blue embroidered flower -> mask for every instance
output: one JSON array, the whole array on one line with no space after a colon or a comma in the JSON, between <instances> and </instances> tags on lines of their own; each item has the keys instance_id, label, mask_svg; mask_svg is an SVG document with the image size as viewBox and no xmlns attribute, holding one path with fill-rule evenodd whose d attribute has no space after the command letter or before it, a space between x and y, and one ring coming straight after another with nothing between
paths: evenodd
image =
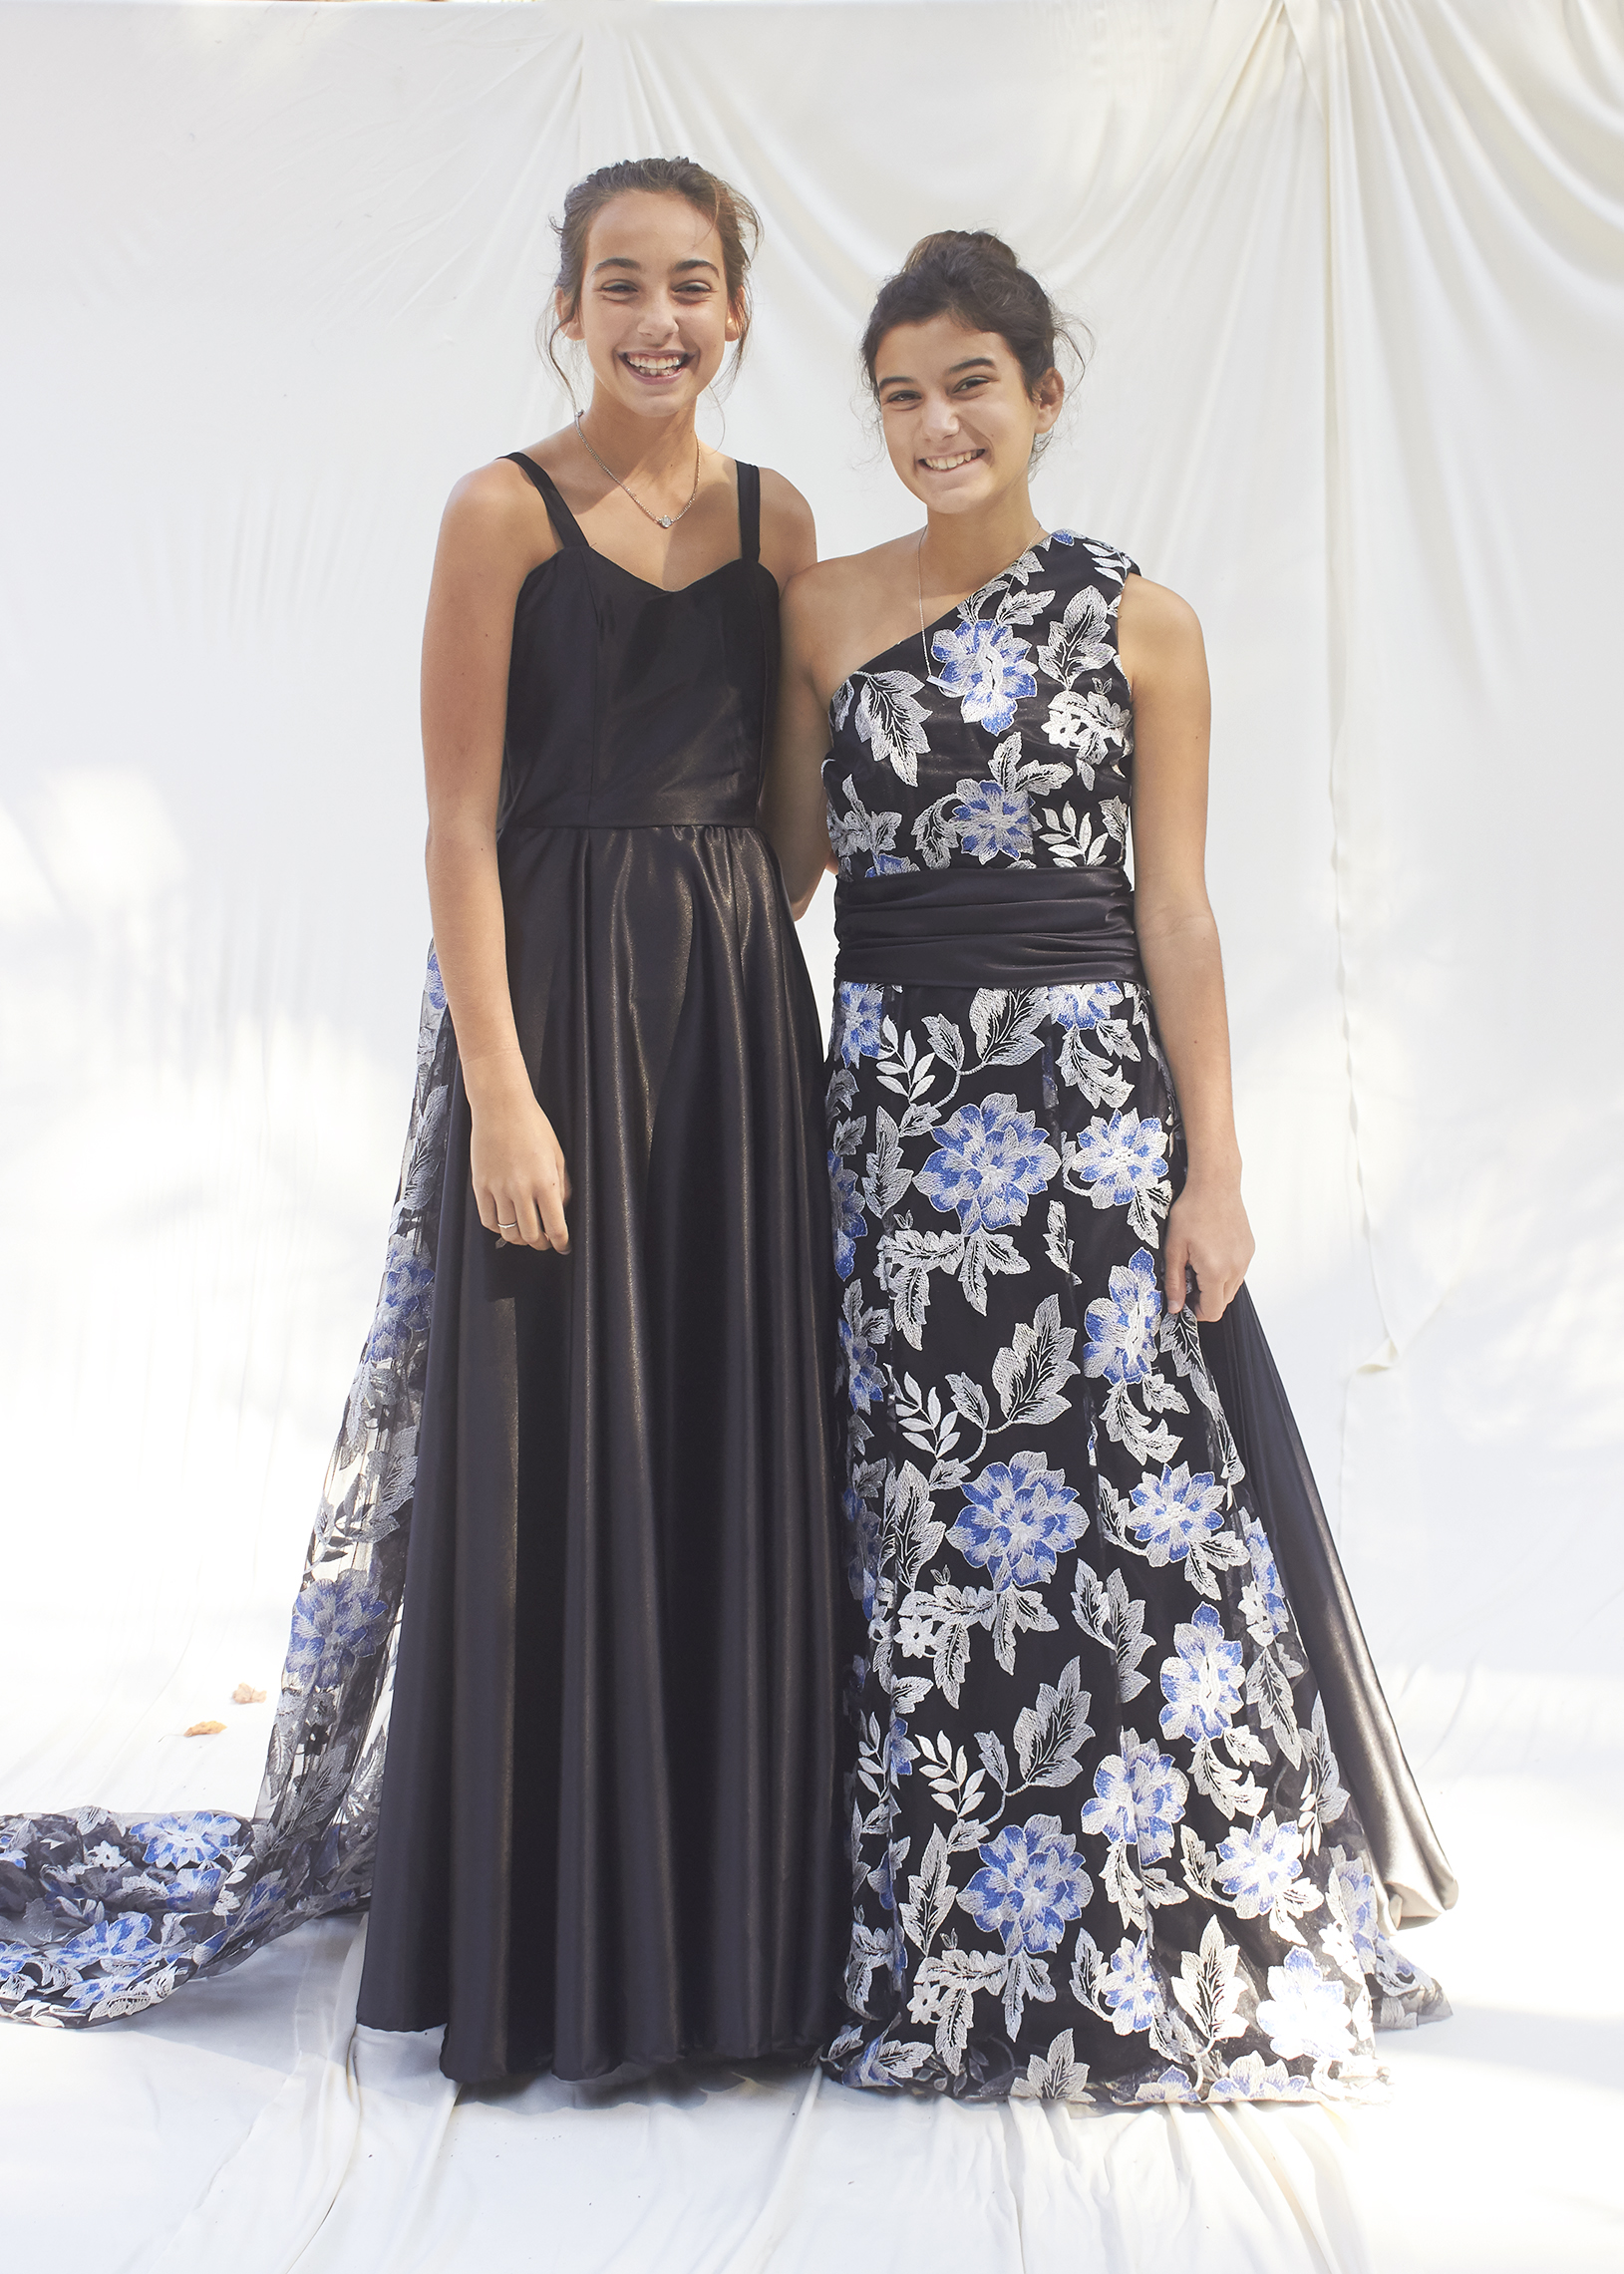
<instances>
[{"instance_id":1,"label":"blue embroidered flower","mask_svg":"<svg viewBox=\"0 0 1624 2274\"><path fill-rule=\"evenodd\" d=\"M1374 1971L1380 1927L1377 1891L1372 1874L1364 1858L1357 1851L1350 1855L1339 1846L1331 1850L1331 1865L1347 1922L1362 1968L1368 1973Z\"/></svg>"},{"instance_id":2,"label":"blue embroidered flower","mask_svg":"<svg viewBox=\"0 0 1624 2274\"><path fill-rule=\"evenodd\" d=\"M1266 1535L1254 1516L1248 1510L1243 1516L1243 1534L1252 1570L1252 1583L1243 1591L1242 1608L1252 1628L1259 1629L1271 1640L1283 1632L1289 1623L1289 1613L1273 1555Z\"/></svg>"},{"instance_id":3,"label":"blue embroidered flower","mask_svg":"<svg viewBox=\"0 0 1624 2274\"><path fill-rule=\"evenodd\" d=\"M330 1688L343 1680L353 1662L371 1656L378 1646L390 1616L388 1603L374 1591L366 1573L347 1569L333 1578L313 1577L306 1583L294 1605L286 1665L287 1673L310 1689Z\"/></svg>"},{"instance_id":4,"label":"blue embroidered flower","mask_svg":"<svg viewBox=\"0 0 1624 2274\"><path fill-rule=\"evenodd\" d=\"M1055 1023L1065 1028L1092 1031L1113 1018L1115 1005L1123 1000L1123 989L1112 981L1070 986L1054 987L1048 990L1048 1012Z\"/></svg>"},{"instance_id":5,"label":"blue embroidered flower","mask_svg":"<svg viewBox=\"0 0 1624 2274\"><path fill-rule=\"evenodd\" d=\"M1101 1985L1106 2004L1112 2009L1114 2031L1121 2036L1148 2030L1163 2004L1161 1990L1150 1955L1148 1934L1141 1933L1136 1943L1125 1939L1110 1960Z\"/></svg>"},{"instance_id":6,"label":"blue embroidered flower","mask_svg":"<svg viewBox=\"0 0 1624 2274\"><path fill-rule=\"evenodd\" d=\"M1057 1816L1034 1815L1022 1826L1010 1825L977 1850L983 1866L957 1895L958 1903L984 1932L999 1935L1006 1951L1046 1952L1057 1947L1069 1922L1078 1918L1093 1894L1093 1883L1077 1852L1074 1837L1063 1831Z\"/></svg>"},{"instance_id":7,"label":"blue embroidered flower","mask_svg":"<svg viewBox=\"0 0 1624 2274\"><path fill-rule=\"evenodd\" d=\"M412 1335L427 1331L431 1317L434 1270L427 1260L417 1253L410 1239L398 1235L391 1243L380 1300L368 1346L368 1357L374 1361L392 1361L401 1357Z\"/></svg>"},{"instance_id":8,"label":"blue embroidered flower","mask_svg":"<svg viewBox=\"0 0 1624 2274\"><path fill-rule=\"evenodd\" d=\"M1311 2080L1291 2075L1281 2063L1265 2066L1261 2056L1254 2052L1238 2058L1226 2072L1212 2082L1209 2091L1210 2101L1261 2101L1313 2097L1314 2089Z\"/></svg>"},{"instance_id":9,"label":"blue embroidered flower","mask_svg":"<svg viewBox=\"0 0 1624 2274\"><path fill-rule=\"evenodd\" d=\"M986 1568L999 1593L1011 1586L1029 1586L1054 1576L1060 1554L1073 1548L1086 1530L1089 1518L1078 1493L1065 1484L1064 1471L1047 1469L1042 1454L1020 1452L1008 1463L994 1462L964 1488L967 1505L946 1536L972 1565Z\"/></svg>"},{"instance_id":10,"label":"blue embroidered flower","mask_svg":"<svg viewBox=\"0 0 1624 2274\"><path fill-rule=\"evenodd\" d=\"M1173 1638L1176 1655L1163 1661L1159 1682L1167 1702L1158 1719L1164 1736L1176 1739L1216 1738L1227 1730L1240 1706L1243 1653L1241 1643L1226 1639L1219 1614L1208 1603L1198 1605L1192 1621L1175 1625Z\"/></svg>"},{"instance_id":11,"label":"blue embroidered flower","mask_svg":"<svg viewBox=\"0 0 1624 2274\"><path fill-rule=\"evenodd\" d=\"M217 1811L185 1811L131 1823L129 1836L144 1843L144 1860L162 1866L179 1866L209 1863L232 1848L246 1829L238 1817Z\"/></svg>"},{"instance_id":12,"label":"blue embroidered flower","mask_svg":"<svg viewBox=\"0 0 1624 2274\"><path fill-rule=\"evenodd\" d=\"M1151 1743L1139 1743L1135 1732L1125 1732L1124 1755L1105 1758L1093 1779L1096 1797L1085 1804L1081 1820L1084 1833L1136 1845L1140 1865L1160 1861L1172 1852L1174 1826L1182 1815L1189 1786L1170 1758Z\"/></svg>"},{"instance_id":13,"label":"blue embroidered flower","mask_svg":"<svg viewBox=\"0 0 1624 2274\"><path fill-rule=\"evenodd\" d=\"M1218 1849L1217 1880L1234 1902L1237 1918L1249 1918L1266 1914L1300 1875L1302 1838L1294 1821L1279 1826L1272 1811L1250 1826L1236 1823Z\"/></svg>"},{"instance_id":14,"label":"blue embroidered flower","mask_svg":"<svg viewBox=\"0 0 1624 2274\"><path fill-rule=\"evenodd\" d=\"M1098 1115L1078 1137L1075 1155L1076 1169L1096 1209L1128 1205L1138 1191L1165 1178L1167 1137L1156 1118L1140 1119L1136 1109L1114 1112L1108 1122Z\"/></svg>"},{"instance_id":15,"label":"blue embroidered flower","mask_svg":"<svg viewBox=\"0 0 1624 2274\"><path fill-rule=\"evenodd\" d=\"M1060 1167L1060 1156L1037 1129L1035 1114L1017 1112L1014 1094L996 1093L959 1109L933 1138L935 1149L914 1180L939 1212L956 1212L965 1234L984 1228L996 1229L1021 1221L1031 1195L1042 1190Z\"/></svg>"},{"instance_id":16,"label":"blue embroidered flower","mask_svg":"<svg viewBox=\"0 0 1624 2274\"><path fill-rule=\"evenodd\" d=\"M1283 1966L1268 1968L1267 1981L1272 1996L1258 2005L1256 2022L1268 2035L1272 2051L1286 2060L1309 2058L1316 2062L1346 2059L1353 2053L1353 2023L1342 1984L1324 1974L1306 1948L1291 1949Z\"/></svg>"},{"instance_id":17,"label":"blue embroidered flower","mask_svg":"<svg viewBox=\"0 0 1624 2274\"><path fill-rule=\"evenodd\" d=\"M981 725L994 734L1003 734L1014 720L1018 699L1037 693L1037 680L1026 661L1031 643L1017 639L1008 626L973 619L934 634L931 651L942 667L938 683L943 691L959 701L964 721Z\"/></svg>"},{"instance_id":18,"label":"blue embroidered flower","mask_svg":"<svg viewBox=\"0 0 1624 2274\"><path fill-rule=\"evenodd\" d=\"M426 992L428 1001L433 1011L442 1012L447 1008L447 999L437 953L431 946L426 973Z\"/></svg>"},{"instance_id":19,"label":"blue embroidered flower","mask_svg":"<svg viewBox=\"0 0 1624 2274\"><path fill-rule=\"evenodd\" d=\"M226 1875L220 1865L207 1866L192 1866L179 1870L165 1887L161 1899L166 1909L183 1912L212 1909Z\"/></svg>"},{"instance_id":20,"label":"blue embroidered flower","mask_svg":"<svg viewBox=\"0 0 1624 2274\"><path fill-rule=\"evenodd\" d=\"M848 1538L847 1578L851 1593L862 1602L865 1619L873 1616L880 1558L882 1531L880 1512L872 1497L848 1485L842 1493L842 1506L850 1531Z\"/></svg>"},{"instance_id":21,"label":"blue embroidered flower","mask_svg":"<svg viewBox=\"0 0 1624 2274\"><path fill-rule=\"evenodd\" d=\"M144 1913L129 1913L101 1922L68 1939L54 1955L63 1966L77 1972L97 1964L106 1971L124 1973L140 1967L153 1955L150 1918Z\"/></svg>"},{"instance_id":22,"label":"blue embroidered flower","mask_svg":"<svg viewBox=\"0 0 1624 2274\"><path fill-rule=\"evenodd\" d=\"M835 1015L835 1046L842 1063L854 1067L862 1057L877 1057L882 1046L881 1026L883 1015L884 992L880 986L863 983L841 982L837 988Z\"/></svg>"},{"instance_id":23,"label":"blue embroidered flower","mask_svg":"<svg viewBox=\"0 0 1624 2274\"><path fill-rule=\"evenodd\" d=\"M1184 1560L1192 1542L1221 1526L1224 1489L1215 1483L1211 1472L1201 1471L1192 1476L1185 1462L1174 1468L1163 1465L1158 1478L1146 1473L1131 1495L1136 1514L1130 1521L1130 1528L1144 1546L1148 1562L1156 1567Z\"/></svg>"},{"instance_id":24,"label":"blue embroidered flower","mask_svg":"<svg viewBox=\"0 0 1624 2274\"><path fill-rule=\"evenodd\" d=\"M830 1181L834 1254L838 1277L848 1278L854 1266L856 1241L866 1228L859 1197L855 1170L831 1150L826 1154Z\"/></svg>"},{"instance_id":25,"label":"blue embroidered flower","mask_svg":"<svg viewBox=\"0 0 1624 2274\"><path fill-rule=\"evenodd\" d=\"M958 828L962 849L983 864L1000 854L1023 859L1031 850L1031 810L1025 791L1007 789L995 782L987 781L976 784L962 783L958 786L960 802L954 807L952 817Z\"/></svg>"},{"instance_id":26,"label":"blue embroidered flower","mask_svg":"<svg viewBox=\"0 0 1624 2274\"><path fill-rule=\"evenodd\" d=\"M1088 1334L1084 1372L1088 1378L1104 1378L1112 1387L1136 1385L1153 1369L1156 1352L1156 1330L1162 1307L1152 1258L1144 1248L1137 1249L1127 1266L1112 1266L1109 1282L1110 1294L1089 1304L1084 1317Z\"/></svg>"},{"instance_id":27,"label":"blue embroidered flower","mask_svg":"<svg viewBox=\"0 0 1624 2274\"><path fill-rule=\"evenodd\" d=\"M877 1362L876 1345L881 1338L886 1314L863 1308L860 1282L853 1280L848 1284L838 1328L850 1403L854 1410L865 1413L884 1396L884 1381Z\"/></svg>"}]
</instances>

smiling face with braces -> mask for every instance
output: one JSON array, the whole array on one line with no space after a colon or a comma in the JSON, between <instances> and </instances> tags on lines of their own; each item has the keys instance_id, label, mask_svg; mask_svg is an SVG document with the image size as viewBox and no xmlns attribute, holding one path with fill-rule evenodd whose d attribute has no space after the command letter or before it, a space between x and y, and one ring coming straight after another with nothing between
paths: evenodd
<instances>
[{"instance_id":1,"label":"smiling face with braces","mask_svg":"<svg viewBox=\"0 0 1624 2274\"><path fill-rule=\"evenodd\" d=\"M598 389L632 414L666 419L691 407L720 370L727 346L740 336L739 312L729 306L721 237L715 226L685 196L633 189L611 199L592 219L578 298L573 314L559 302L560 335L584 343Z\"/></svg>"}]
</instances>

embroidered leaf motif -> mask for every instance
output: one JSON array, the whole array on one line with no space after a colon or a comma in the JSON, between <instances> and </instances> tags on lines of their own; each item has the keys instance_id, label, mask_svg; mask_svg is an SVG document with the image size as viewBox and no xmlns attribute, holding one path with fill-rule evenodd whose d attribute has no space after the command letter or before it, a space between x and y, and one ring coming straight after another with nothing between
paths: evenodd
<instances>
[{"instance_id":1,"label":"embroidered leaf motif","mask_svg":"<svg viewBox=\"0 0 1624 2274\"><path fill-rule=\"evenodd\" d=\"M928 750L928 739L922 724L928 713L913 697L925 682L905 671L888 672L856 675L858 690L854 720L857 733L870 744L876 761L885 763L906 785L917 786L917 757Z\"/></svg>"},{"instance_id":2,"label":"embroidered leaf motif","mask_svg":"<svg viewBox=\"0 0 1624 2274\"><path fill-rule=\"evenodd\" d=\"M947 1378L950 1395L957 1411L978 1428L986 1430L990 1417L989 1406L985 1391L982 1386L966 1374L950 1373Z\"/></svg>"},{"instance_id":3,"label":"embroidered leaf motif","mask_svg":"<svg viewBox=\"0 0 1624 2274\"><path fill-rule=\"evenodd\" d=\"M1272 1729L1286 1758L1295 1766L1300 1765L1303 1753L1303 1737L1297 1721L1290 1685L1271 1651L1263 1650L1253 1661L1246 1678L1246 1698L1266 1727Z\"/></svg>"},{"instance_id":4,"label":"embroidered leaf motif","mask_svg":"<svg viewBox=\"0 0 1624 2274\"><path fill-rule=\"evenodd\" d=\"M986 1067L1022 1065L1042 1047L1041 1027L1047 1011L1047 990L1020 991L985 989L977 991L971 1002L970 1017L982 1062Z\"/></svg>"},{"instance_id":5,"label":"embroidered leaf motif","mask_svg":"<svg viewBox=\"0 0 1624 2274\"><path fill-rule=\"evenodd\" d=\"M1112 662L1111 613L1106 603L1092 587L1084 586L1075 593L1058 624L1051 624L1048 641L1038 651L1038 661L1047 674L1068 686L1081 671L1102 669Z\"/></svg>"},{"instance_id":6,"label":"embroidered leaf motif","mask_svg":"<svg viewBox=\"0 0 1624 2274\"><path fill-rule=\"evenodd\" d=\"M1058 1631L1058 1621L1045 1609L1041 1590L1009 1587L996 1594L991 1620L995 1658L1006 1673L1013 1673L1017 1643L1021 1632Z\"/></svg>"},{"instance_id":7,"label":"embroidered leaf motif","mask_svg":"<svg viewBox=\"0 0 1624 2274\"><path fill-rule=\"evenodd\" d=\"M944 1522L933 1519L931 1494L926 1476L911 1462L905 1462L886 1479L884 1521L888 1542L894 1542L894 1561L903 1584L913 1588L923 1563L937 1550L947 1528Z\"/></svg>"},{"instance_id":8,"label":"embroidered leaf motif","mask_svg":"<svg viewBox=\"0 0 1624 2274\"><path fill-rule=\"evenodd\" d=\"M1198 1951L1180 1953L1180 1976L1172 1982L1174 1995L1207 2045L1245 2033L1246 2025L1239 2012L1244 1980L1237 1978L1240 1949L1226 1941L1216 1916L1204 1928Z\"/></svg>"},{"instance_id":9,"label":"embroidered leaf motif","mask_svg":"<svg viewBox=\"0 0 1624 2274\"><path fill-rule=\"evenodd\" d=\"M1074 1657L1063 1670L1058 1685L1040 1684L1036 1707L1023 1708L1015 1721L1015 1745L1025 1784L1058 1787L1072 1782L1083 1770L1076 1756L1085 1740L1094 1734L1087 1717L1091 1694L1081 1689L1080 1658Z\"/></svg>"},{"instance_id":10,"label":"embroidered leaf motif","mask_svg":"<svg viewBox=\"0 0 1624 2274\"><path fill-rule=\"evenodd\" d=\"M1019 2034L1027 2000L1039 2003L1054 2003L1056 1993L1050 1978L1047 1959L1031 1955L1024 1947L1019 1947L1009 1955L1004 1984L1004 2009L1006 2026L1012 2039Z\"/></svg>"},{"instance_id":11,"label":"embroidered leaf motif","mask_svg":"<svg viewBox=\"0 0 1624 2274\"><path fill-rule=\"evenodd\" d=\"M1079 2103L1092 2101L1094 2097L1088 2086L1088 2065L1076 2061L1072 2029L1066 2029L1052 2039L1046 2056L1031 2055L1025 2077L1018 2077L1011 2088L1011 2097Z\"/></svg>"},{"instance_id":12,"label":"embroidered leaf motif","mask_svg":"<svg viewBox=\"0 0 1624 2274\"><path fill-rule=\"evenodd\" d=\"M899 1907L899 1919L907 1936L922 1952L927 1950L952 1908L954 1900L947 1844L941 1826L935 1827L923 1853L920 1873L909 1876L908 1900Z\"/></svg>"},{"instance_id":13,"label":"embroidered leaf motif","mask_svg":"<svg viewBox=\"0 0 1624 2274\"><path fill-rule=\"evenodd\" d=\"M976 1734L976 1744L984 1768L1002 1789L1007 1789L1009 1783L1009 1768L1004 1746L995 1733L983 1731Z\"/></svg>"},{"instance_id":14,"label":"embroidered leaf motif","mask_svg":"<svg viewBox=\"0 0 1624 2274\"><path fill-rule=\"evenodd\" d=\"M1104 1581L1087 1565L1080 1561L1072 1601L1074 1616L1082 1629L1113 1652L1117 1668L1119 1700L1126 1705L1147 1687L1148 1678L1137 1670L1140 1658L1153 1646L1154 1636L1144 1634L1145 1602L1131 1598L1121 1570L1113 1569Z\"/></svg>"},{"instance_id":15,"label":"embroidered leaf motif","mask_svg":"<svg viewBox=\"0 0 1624 2274\"><path fill-rule=\"evenodd\" d=\"M1075 1340L1075 1329L1061 1325L1058 1296L1051 1295L1039 1304L1032 1326L1015 1325L1012 1344L1001 1349L993 1361L992 1374L1007 1427L1045 1425L1070 1409L1072 1401L1061 1394L1063 1384L1081 1372L1069 1355Z\"/></svg>"},{"instance_id":16,"label":"embroidered leaf motif","mask_svg":"<svg viewBox=\"0 0 1624 2274\"><path fill-rule=\"evenodd\" d=\"M1020 1275L1031 1269L1027 1259L1020 1254L1011 1236L1005 1232L992 1233L978 1228L964 1239L959 1274L959 1283L970 1306L980 1314L985 1314L987 1300L986 1279L988 1274Z\"/></svg>"},{"instance_id":17,"label":"embroidered leaf motif","mask_svg":"<svg viewBox=\"0 0 1624 2274\"><path fill-rule=\"evenodd\" d=\"M874 1145L868 1156L863 1192L870 1214L883 1219L894 1211L912 1183L911 1173L903 1166L901 1140L896 1122L887 1111L880 1107L876 1112Z\"/></svg>"}]
</instances>

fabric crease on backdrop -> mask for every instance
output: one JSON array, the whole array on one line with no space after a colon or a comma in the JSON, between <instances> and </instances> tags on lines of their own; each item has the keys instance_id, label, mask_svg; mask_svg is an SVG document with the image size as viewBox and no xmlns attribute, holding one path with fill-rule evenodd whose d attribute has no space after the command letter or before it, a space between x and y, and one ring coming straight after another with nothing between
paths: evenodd
<instances>
[{"instance_id":1,"label":"fabric crease on backdrop","mask_svg":"<svg viewBox=\"0 0 1624 2274\"><path fill-rule=\"evenodd\" d=\"M1463 2163L1451 2223L1390 2132L1371 2218L1380 2266L1610 2264L1619 2212L1591 2143L1616 2071L1617 2001L1589 1959L1577 1907L1532 1921L1550 1827L1604 1879L1619 1864L1620 1694L1605 1587L1619 1516L1618 1034L1587 974L1616 969L1617 783L1603 680L1620 476L1610 419L1624 313L1620 164L1624 25L1598 0L1148 0L1130 9L1028 4L905 7L401 8L4 5L8 300L4 860L10 1219L3 1375L13 1416L4 1807L94 1795L127 1817L250 1806L271 1710L224 1703L280 1660L310 1504L377 1276L423 959L413 656L438 506L456 474L559 421L530 337L552 264L546 216L577 172L627 151L694 148L766 210L758 339L724 416L729 448L779 466L814 499L825 551L886 534L904 501L855 422L852 346L873 283L927 226L992 219L1094 329L1099 352L1039 494L1041 510L1126 545L1202 613L1215 673L1212 892L1226 947L1258 1291L1407 1743L1470 1901L1426 1947L1458 2004L1450 2034L1395 2061L1426 2138ZM14 2139L41 2138L57 2077L138 2076L240 1993L302 1964L297 1936L234 1975L88 2044L31 2036ZM996 2263L1008 2214L1041 2260L1064 2168L950 2131L909 2131L921 2192L950 2139L999 2169L957 2205L939 2263ZM1359 2263L1356 2219L1309 2245L1280 2175L1250 2195L1229 2263ZM436 2167L437 2218L516 2111L460 2106ZM1562 864L1530 949L1525 877L1554 835ZM574 2264L652 2263L580 2226ZM806 2121L857 2152L826 2092ZM1352 2204L1345 2140L1314 2164ZM1220 2218L1225 2184L1202 2166L1201 2215ZM564 2203L590 2162L551 2166ZM177 1736L217 1707L224 1737Z\"/></svg>"}]
</instances>

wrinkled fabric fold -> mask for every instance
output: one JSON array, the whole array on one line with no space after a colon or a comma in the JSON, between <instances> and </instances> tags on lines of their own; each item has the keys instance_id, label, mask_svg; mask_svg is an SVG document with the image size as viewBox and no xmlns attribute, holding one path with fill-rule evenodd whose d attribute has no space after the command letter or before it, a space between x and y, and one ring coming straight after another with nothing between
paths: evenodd
<instances>
[{"instance_id":1,"label":"wrinkled fabric fold","mask_svg":"<svg viewBox=\"0 0 1624 2274\"><path fill-rule=\"evenodd\" d=\"M1130 881L1118 865L1000 871L993 878L960 868L839 878L834 894L837 981L962 987L1060 985L1142 977Z\"/></svg>"}]
</instances>

